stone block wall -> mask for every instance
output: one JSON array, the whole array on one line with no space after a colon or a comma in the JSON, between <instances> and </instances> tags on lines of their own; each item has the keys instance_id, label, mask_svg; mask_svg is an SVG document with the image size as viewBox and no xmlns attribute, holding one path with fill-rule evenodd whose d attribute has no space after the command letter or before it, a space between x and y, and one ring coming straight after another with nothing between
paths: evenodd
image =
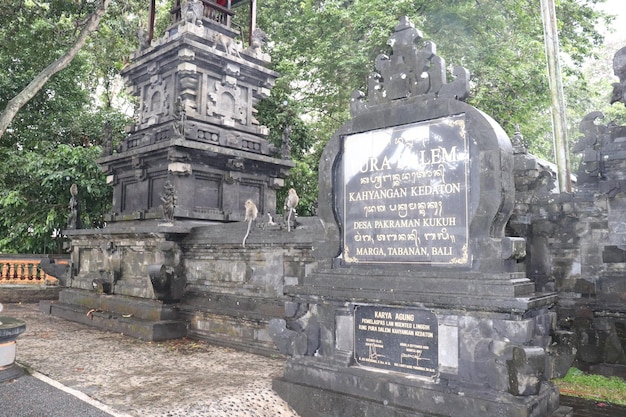
<instances>
[{"instance_id":1,"label":"stone block wall","mask_svg":"<svg viewBox=\"0 0 626 417\"><path fill-rule=\"evenodd\" d=\"M299 226L290 232L280 226L269 226L261 220L254 225L243 249L242 239L246 231L246 222L221 225L214 225L195 229L181 243L184 256L186 283L185 294L179 306L182 317L189 323L188 336L209 341L216 344L259 353L273 355L278 352L269 335L268 321L277 317L284 317L287 297L283 295L284 285L296 285L315 265L313 254L315 238L322 235L320 221L315 218L299 219Z\"/></svg>"},{"instance_id":2,"label":"stone block wall","mask_svg":"<svg viewBox=\"0 0 626 417\"><path fill-rule=\"evenodd\" d=\"M613 126L595 126L594 140L589 141L588 123L582 122L581 129L590 145L578 147L584 154L577 176L578 180L572 193L560 194L556 192L554 166L526 152L518 134L515 158L516 206L508 227L512 234L527 238L527 256L524 261L527 276L536 282L538 291L557 291L559 295L558 308L558 322L560 329L572 331L577 349L576 367L599 373L626 376L626 247L623 243L624 211L626 207L626 196L622 187L623 178L626 174L626 145L621 140L623 127Z\"/></svg>"}]
</instances>

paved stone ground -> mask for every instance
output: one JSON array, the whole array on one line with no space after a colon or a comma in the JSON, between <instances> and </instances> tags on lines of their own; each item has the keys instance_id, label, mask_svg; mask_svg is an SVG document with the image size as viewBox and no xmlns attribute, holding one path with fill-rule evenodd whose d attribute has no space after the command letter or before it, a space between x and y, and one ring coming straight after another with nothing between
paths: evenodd
<instances>
[{"instance_id":1,"label":"paved stone ground","mask_svg":"<svg viewBox=\"0 0 626 417\"><path fill-rule=\"evenodd\" d=\"M70 388L86 394L123 415L138 417L191 417L196 416L227 417L297 417L296 413L271 389L271 379L282 374L283 361L215 346L202 342L184 339L159 343L141 341L119 334L103 331L48 315L40 313L36 304L7 304L2 314L27 321L27 330L18 338L17 362L30 368Z\"/></svg>"},{"instance_id":2,"label":"paved stone ground","mask_svg":"<svg viewBox=\"0 0 626 417\"><path fill-rule=\"evenodd\" d=\"M271 379L282 374L283 359L274 359L210 345L203 342L185 339L158 343L140 341L123 335L99 330L38 312L37 304L6 304L3 314L25 320L28 328L18 339L17 362L71 389L82 393L106 406L106 412L91 411L95 417L108 414L120 417L299 417L271 388ZM562 396L561 404L574 407L574 417L626 417L625 407ZM58 413L34 414L26 408L9 414L1 412L7 402L0 399L0 417L64 416L69 414ZM12 386L4 389L18 389L19 384L29 387L48 386L30 377L22 377ZM60 398L56 401L67 405L68 401ZM86 417L91 414L81 410L80 414ZM56 404L52 398L45 404ZM60 391L49 390L59 396ZM10 395L18 400L20 395ZM46 389L40 388L42 396Z\"/></svg>"}]
</instances>

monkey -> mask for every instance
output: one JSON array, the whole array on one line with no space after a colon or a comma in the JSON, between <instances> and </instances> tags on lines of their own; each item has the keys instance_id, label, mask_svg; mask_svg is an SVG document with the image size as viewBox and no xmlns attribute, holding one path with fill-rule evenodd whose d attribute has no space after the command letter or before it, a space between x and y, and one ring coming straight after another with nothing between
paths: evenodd
<instances>
[{"instance_id":1,"label":"monkey","mask_svg":"<svg viewBox=\"0 0 626 417\"><path fill-rule=\"evenodd\" d=\"M221 33L215 33L213 38L215 45L219 44L223 47L226 53L230 55L234 55L240 58L239 50L240 46L236 40L228 36Z\"/></svg>"},{"instance_id":2,"label":"monkey","mask_svg":"<svg viewBox=\"0 0 626 417\"><path fill-rule=\"evenodd\" d=\"M288 192L288 195L284 205L284 210L288 210L287 223L288 227L288 231L290 231L290 220L292 212L295 211L296 206L298 205L299 199L295 189L294 188L290 188Z\"/></svg>"},{"instance_id":3,"label":"monkey","mask_svg":"<svg viewBox=\"0 0 626 417\"><path fill-rule=\"evenodd\" d=\"M258 208L252 200L248 199L244 204L245 208L245 221L248 222L247 231L243 239L243 246L245 249L245 243L248 236L250 232L252 222L257 219L258 212Z\"/></svg>"},{"instance_id":4,"label":"monkey","mask_svg":"<svg viewBox=\"0 0 626 417\"><path fill-rule=\"evenodd\" d=\"M199 0L192 0L185 3L186 8L185 15L185 22L190 22L198 26L202 26L203 25L201 17L202 17L204 6Z\"/></svg>"}]
</instances>

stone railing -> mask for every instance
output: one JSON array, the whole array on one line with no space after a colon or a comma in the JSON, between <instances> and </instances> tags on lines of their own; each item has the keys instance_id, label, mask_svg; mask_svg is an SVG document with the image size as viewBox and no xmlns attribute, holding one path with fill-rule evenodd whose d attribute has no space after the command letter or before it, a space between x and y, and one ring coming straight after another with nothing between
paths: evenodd
<instances>
[{"instance_id":1,"label":"stone railing","mask_svg":"<svg viewBox=\"0 0 626 417\"><path fill-rule=\"evenodd\" d=\"M216 22L230 28L232 17L234 13L231 9L231 5L234 1L225 1L221 2L210 0L201 0L202 6L202 17ZM184 16L187 12L191 13L196 11L182 10L181 3L185 3L178 1L170 12L172 15L175 23L187 17ZM223 3L223 5L217 4L219 3Z\"/></svg>"},{"instance_id":2,"label":"stone railing","mask_svg":"<svg viewBox=\"0 0 626 417\"><path fill-rule=\"evenodd\" d=\"M2 255L0 258L0 285L14 284L25 285L31 284L38 285L58 285L59 281L57 278L44 272L40 266L41 261L48 256L28 255ZM55 259L56 264L66 265L69 264L69 259Z\"/></svg>"}]
</instances>

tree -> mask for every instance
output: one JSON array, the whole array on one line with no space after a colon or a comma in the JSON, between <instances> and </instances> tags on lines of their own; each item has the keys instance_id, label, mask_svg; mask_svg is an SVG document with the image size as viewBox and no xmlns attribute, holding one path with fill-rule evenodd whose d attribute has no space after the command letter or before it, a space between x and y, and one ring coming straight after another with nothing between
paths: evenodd
<instances>
[{"instance_id":1,"label":"tree","mask_svg":"<svg viewBox=\"0 0 626 417\"><path fill-rule=\"evenodd\" d=\"M95 161L100 154L100 147L85 148L62 144L47 152L3 152L2 157L6 166L1 179L0 204L0 252L37 253L58 253L62 251L62 237L59 232L67 226L68 203L70 196L69 188L72 183L80 184L78 197L82 208L89 208L82 212L81 220L91 226L103 225L102 215L109 207L112 196L110 188L105 186L104 178ZM12 171L12 175L5 174Z\"/></svg>"},{"instance_id":2,"label":"tree","mask_svg":"<svg viewBox=\"0 0 626 417\"><path fill-rule=\"evenodd\" d=\"M8 101L4 109L0 115L0 137L2 136L19 110L23 107L23 105L35 96L52 76L67 67L85 44L89 35L96 30L101 19L110 4L111 0L102 0L96 4L95 10L88 16L79 33L73 45L60 57L49 65L33 78L33 80L21 91L15 97Z\"/></svg>"},{"instance_id":3,"label":"tree","mask_svg":"<svg viewBox=\"0 0 626 417\"><path fill-rule=\"evenodd\" d=\"M354 89L365 90L366 76L372 71L375 57L381 53L391 53L386 42L401 15L407 15L424 34L425 39L434 41L437 45L437 54L453 65L462 65L470 70L472 91L469 103L490 114L512 135L518 124L527 138L534 140L531 148L547 157L549 152L544 146L550 126L547 80L540 8L536 2L521 0L480 1L470 0L444 0L436 2L421 0L402 0L391 2L379 0L323 1L307 0L296 3L276 0L266 0L260 4L259 25L267 31L272 40L271 53L275 68L293 90L294 98L301 102L301 107L316 123L327 126L328 130L320 140L324 143L332 132L348 118L349 98ZM602 38L594 26L603 16L591 6L604 0L564 0L559 3L558 13L563 40L562 50L572 58L566 76L581 78L580 68L583 58L591 54ZM583 84L577 83L578 92Z\"/></svg>"},{"instance_id":4,"label":"tree","mask_svg":"<svg viewBox=\"0 0 626 417\"><path fill-rule=\"evenodd\" d=\"M435 2L424 0L399 0L391 2L379 0L304 0L297 2L265 0L259 4L259 26L267 32L271 40L269 44L274 68L282 75L277 84L282 95L287 92L297 116L306 120L309 131L316 139L312 154L316 155L337 128L349 118L349 102L351 93L356 90L366 91L366 80L377 55L392 52L386 43L400 17L406 14L424 34L424 39L436 42L438 54L450 64L463 66L470 70L472 91L468 102L489 114L512 136L518 127L530 144L530 151L552 160L550 104L540 8L536 1L518 0L443 0ZM587 111L585 98L594 94L587 84L581 70L582 61L593 53L603 39L594 26L608 18L594 9L593 5L605 0L561 0L557 5L563 52L570 58L564 70L572 128L577 129L577 122ZM316 161L303 171L317 178ZM299 162L308 160L309 156L295 157Z\"/></svg>"},{"instance_id":5,"label":"tree","mask_svg":"<svg viewBox=\"0 0 626 417\"><path fill-rule=\"evenodd\" d=\"M0 252L59 252L61 239L57 232L66 227L70 184L77 183L83 213L82 220L88 227L102 225L102 217L111 202L111 191L95 161L100 154L100 145L105 121L112 125L115 140L122 140L128 118L116 111L96 104L90 85L100 75L93 71L93 40L103 35L94 31L89 41L62 71L57 71L32 98L24 103L0 139L0 156L3 162L0 166ZM30 1L5 1L0 4L0 39L4 45L0 52L0 108L4 108L8 98L17 96L38 74L70 49L75 43L81 24L89 20L100 3L68 1L34 3ZM121 9L121 3L116 2L112 10Z\"/></svg>"}]
</instances>

